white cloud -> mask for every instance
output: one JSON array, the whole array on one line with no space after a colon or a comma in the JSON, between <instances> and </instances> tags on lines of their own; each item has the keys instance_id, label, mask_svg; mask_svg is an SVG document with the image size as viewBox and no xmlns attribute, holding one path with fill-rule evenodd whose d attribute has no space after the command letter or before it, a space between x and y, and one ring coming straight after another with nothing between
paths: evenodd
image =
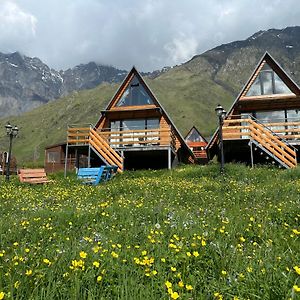
<instances>
[{"instance_id":1,"label":"white cloud","mask_svg":"<svg viewBox=\"0 0 300 300\"><path fill-rule=\"evenodd\" d=\"M38 56L52 67L59 68L65 68L92 61L129 69L134 64L141 70L152 70L168 65L179 64L192 57L220 44L246 38L257 31L272 28L281 28L294 25L299 25L300 15L300 7L297 0L275 0L271 2L267 0L187 0L183 1L179 0L71 0L0 0L0 51L20 51L29 56Z\"/></svg>"},{"instance_id":2,"label":"white cloud","mask_svg":"<svg viewBox=\"0 0 300 300\"><path fill-rule=\"evenodd\" d=\"M34 39L36 32L37 19L31 14L26 12L20 8L17 4L12 1L7 0L6 2L5 0L0 3L0 44L3 51L16 51L18 46L22 43L28 44Z\"/></svg>"},{"instance_id":3,"label":"white cloud","mask_svg":"<svg viewBox=\"0 0 300 300\"><path fill-rule=\"evenodd\" d=\"M168 53L171 57L173 64L177 64L177 63L186 61L187 60L196 53L198 45L198 43L195 37L191 36L190 37L183 33L180 33L177 37L173 38L172 42L169 43L164 46L164 48Z\"/></svg>"}]
</instances>

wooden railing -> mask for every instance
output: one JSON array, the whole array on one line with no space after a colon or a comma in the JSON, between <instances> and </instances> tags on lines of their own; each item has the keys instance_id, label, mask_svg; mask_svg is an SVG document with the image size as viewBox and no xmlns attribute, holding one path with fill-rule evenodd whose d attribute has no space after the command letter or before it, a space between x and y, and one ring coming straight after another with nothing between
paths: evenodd
<instances>
[{"instance_id":1,"label":"wooden railing","mask_svg":"<svg viewBox=\"0 0 300 300\"><path fill-rule=\"evenodd\" d=\"M111 147L104 138L99 135L96 130L93 129L93 127L76 127L74 128L68 128L68 132L67 141L68 145L91 145L105 161L109 164L118 166L118 172L123 172L123 159L120 154Z\"/></svg>"},{"instance_id":2,"label":"wooden railing","mask_svg":"<svg viewBox=\"0 0 300 300\"><path fill-rule=\"evenodd\" d=\"M111 131L108 129L95 129L92 127L69 127L67 138L68 145L78 146L83 145L90 145L110 164L117 165L122 171L123 159L117 150L120 150L128 148L141 147L171 147L174 151L176 148L176 137L172 128L149 129L137 130L119 130Z\"/></svg>"},{"instance_id":3,"label":"wooden railing","mask_svg":"<svg viewBox=\"0 0 300 300\"><path fill-rule=\"evenodd\" d=\"M241 116L232 116L232 119L228 119L224 120L223 131L223 136L224 140L233 139L249 138L249 119L252 120L252 118L241 118ZM300 121L294 121L292 122L281 122L263 123L259 123L261 124L269 129L274 133L275 133L284 139L293 142L300 142Z\"/></svg>"},{"instance_id":4,"label":"wooden railing","mask_svg":"<svg viewBox=\"0 0 300 300\"><path fill-rule=\"evenodd\" d=\"M148 129L136 130L108 131L107 129L97 130L97 133L103 137L108 142L111 147L116 148L139 147L167 146L170 146L175 148L176 144L176 138L171 128L163 128L159 129Z\"/></svg>"},{"instance_id":5,"label":"wooden railing","mask_svg":"<svg viewBox=\"0 0 300 300\"><path fill-rule=\"evenodd\" d=\"M207 154L205 148L207 144L207 143L202 141L200 142L191 142L187 141L188 146L190 147L196 158L205 159L207 158Z\"/></svg>"},{"instance_id":6,"label":"wooden railing","mask_svg":"<svg viewBox=\"0 0 300 300\"><path fill-rule=\"evenodd\" d=\"M249 117L250 118L236 119L229 119L225 120L222 128L223 132L223 140L236 139L249 139L254 141L290 168L297 167L296 152L295 148L288 144L286 140L287 135L281 136L277 133L272 131L270 128L265 126L265 124L261 124Z\"/></svg>"}]
</instances>

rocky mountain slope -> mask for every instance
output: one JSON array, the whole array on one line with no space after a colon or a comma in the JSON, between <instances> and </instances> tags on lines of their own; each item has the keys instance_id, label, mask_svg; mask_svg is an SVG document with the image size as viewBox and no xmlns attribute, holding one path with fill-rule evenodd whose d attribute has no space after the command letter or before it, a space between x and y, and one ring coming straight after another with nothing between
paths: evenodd
<instances>
[{"instance_id":1,"label":"rocky mountain slope","mask_svg":"<svg viewBox=\"0 0 300 300\"><path fill-rule=\"evenodd\" d=\"M208 138L216 128L216 119L214 111L215 106L220 103L228 110L236 96L251 74L264 52L268 51L292 77L299 85L300 81L300 27L291 27L281 30L273 29L259 32L245 40L222 45L195 57L183 64L166 70L152 76L146 76L146 80L154 93L165 108L183 135L194 125ZM74 92L63 98L53 101L17 117L11 117L0 120L0 129L9 120L20 127L20 134L15 143L15 149L19 160L26 161L31 160L38 151L42 160L44 146L65 141L67 124L95 123L99 117L101 111L112 97L118 87L118 83L103 83L95 88L78 92ZM4 148L6 137L0 133L0 145ZM73 88L84 86L78 81L78 85L71 81ZM57 80L52 82L58 82L62 76L60 72ZM91 63L91 69L96 70L95 65ZM86 78L94 78L89 73Z\"/></svg>"},{"instance_id":2,"label":"rocky mountain slope","mask_svg":"<svg viewBox=\"0 0 300 300\"><path fill-rule=\"evenodd\" d=\"M24 56L17 52L10 54L4 54L0 53L0 116L16 115L34 108L51 100L56 99L71 92L86 89L93 88L103 82L108 82L110 83L122 81L127 72L123 70L119 70L113 67L100 65L93 62L79 65L71 69L64 71L58 71L51 69L38 58L32 58Z\"/></svg>"}]
</instances>

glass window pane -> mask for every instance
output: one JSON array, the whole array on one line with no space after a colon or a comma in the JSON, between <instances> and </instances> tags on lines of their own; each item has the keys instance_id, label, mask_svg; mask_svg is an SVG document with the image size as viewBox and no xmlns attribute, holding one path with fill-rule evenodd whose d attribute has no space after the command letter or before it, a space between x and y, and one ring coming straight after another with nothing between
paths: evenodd
<instances>
[{"instance_id":1,"label":"glass window pane","mask_svg":"<svg viewBox=\"0 0 300 300\"><path fill-rule=\"evenodd\" d=\"M264 95L268 95L273 94L273 90L272 75L272 71L264 71L260 73L260 79L262 83L263 87L263 93Z\"/></svg>"},{"instance_id":2,"label":"glass window pane","mask_svg":"<svg viewBox=\"0 0 300 300\"><path fill-rule=\"evenodd\" d=\"M296 109L294 110L287 110L287 118L288 122L291 122L296 121L296 122L300 121L300 109Z\"/></svg>"},{"instance_id":3,"label":"glass window pane","mask_svg":"<svg viewBox=\"0 0 300 300\"><path fill-rule=\"evenodd\" d=\"M129 85L121 97L116 106L118 107L127 106L131 106L146 105L153 104L153 102L150 96L146 91L141 83L135 75L129 84Z\"/></svg>"},{"instance_id":4,"label":"glass window pane","mask_svg":"<svg viewBox=\"0 0 300 300\"><path fill-rule=\"evenodd\" d=\"M281 79L277 74L274 74L275 91L276 94L288 94L292 93L291 91Z\"/></svg>"},{"instance_id":5,"label":"glass window pane","mask_svg":"<svg viewBox=\"0 0 300 300\"><path fill-rule=\"evenodd\" d=\"M146 120L147 124L147 129L155 129L159 128L159 120L158 118L154 118L152 119L148 119Z\"/></svg>"},{"instance_id":6,"label":"glass window pane","mask_svg":"<svg viewBox=\"0 0 300 300\"><path fill-rule=\"evenodd\" d=\"M203 141L203 139L195 129L193 128L192 130L186 138L186 141L191 142L199 142Z\"/></svg>"},{"instance_id":7,"label":"glass window pane","mask_svg":"<svg viewBox=\"0 0 300 300\"><path fill-rule=\"evenodd\" d=\"M294 137L294 139L298 139L298 137L295 137L300 135L300 126L295 122L300 122L300 110L298 109L294 109L296 110L287 110L287 122L291 123L294 122L294 124L290 125L287 126L287 129L291 129L291 131L286 134L288 135L293 135Z\"/></svg>"},{"instance_id":8,"label":"glass window pane","mask_svg":"<svg viewBox=\"0 0 300 300\"><path fill-rule=\"evenodd\" d=\"M60 153L58 152L48 152L47 161L49 163L59 163L60 161Z\"/></svg>"},{"instance_id":9,"label":"glass window pane","mask_svg":"<svg viewBox=\"0 0 300 300\"><path fill-rule=\"evenodd\" d=\"M274 123L285 122L285 111L283 110L281 111L268 111L256 112L256 117L261 123L265 124ZM285 129L285 127L283 126L267 126L273 131L280 131Z\"/></svg>"},{"instance_id":10,"label":"glass window pane","mask_svg":"<svg viewBox=\"0 0 300 300\"><path fill-rule=\"evenodd\" d=\"M145 119L139 119L137 120L123 120L123 131L128 130L138 130L145 129Z\"/></svg>"},{"instance_id":11,"label":"glass window pane","mask_svg":"<svg viewBox=\"0 0 300 300\"><path fill-rule=\"evenodd\" d=\"M261 86L259 76L258 76L248 91L246 95L247 96L255 96L260 95L262 94L261 90Z\"/></svg>"}]
</instances>

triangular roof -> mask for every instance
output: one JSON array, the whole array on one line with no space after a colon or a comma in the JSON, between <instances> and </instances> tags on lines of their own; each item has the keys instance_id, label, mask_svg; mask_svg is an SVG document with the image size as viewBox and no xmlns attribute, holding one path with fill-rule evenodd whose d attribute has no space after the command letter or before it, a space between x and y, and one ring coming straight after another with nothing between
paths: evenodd
<instances>
[{"instance_id":1,"label":"triangular roof","mask_svg":"<svg viewBox=\"0 0 300 300\"><path fill-rule=\"evenodd\" d=\"M274 58L266 51L258 63L250 77L244 86L239 94L226 114L225 119L232 113L238 101L242 98L250 98L246 96L247 92L255 81L263 67L267 63L272 69L286 85L294 95L300 96L300 89L296 82L288 75ZM217 128L208 144L206 148L209 149L215 141L217 137L218 129ZM276 97L280 98L280 94L276 94Z\"/></svg>"},{"instance_id":2,"label":"triangular roof","mask_svg":"<svg viewBox=\"0 0 300 300\"><path fill-rule=\"evenodd\" d=\"M186 135L185 138L186 143L188 140L187 140L189 136L193 131L196 132L197 135L200 136L201 140L202 141L207 143L207 140L203 137L198 129L194 126L193 126Z\"/></svg>"},{"instance_id":3,"label":"triangular roof","mask_svg":"<svg viewBox=\"0 0 300 300\"><path fill-rule=\"evenodd\" d=\"M135 67L134 65L131 70L129 72L112 98L106 107L104 111L108 111L115 107L118 102L124 93L126 89L135 75L139 82L142 85L146 92L151 98L153 102L153 104L148 105L153 107L153 105L154 105L159 108L166 119L173 127L181 143L191 154L193 157L193 154L188 146L185 141L183 137L169 116L166 111L156 97ZM102 112L100 117L97 123L96 122L96 127L100 126L99 125L105 117L105 113Z\"/></svg>"},{"instance_id":4,"label":"triangular roof","mask_svg":"<svg viewBox=\"0 0 300 300\"><path fill-rule=\"evenodd\" d=\"M265 62L273 69L280 78L289 88L295 95L300 95L300 89L299 87L291 77L286 73L275 59L267 52L265 52L265 53L260 60L250 77L233 103L226 116L230 114L241 97L243 97L247 90L252 84L257 77ZM280 95L277 96L280 97Z\"/></svg>"}]
</instances>

